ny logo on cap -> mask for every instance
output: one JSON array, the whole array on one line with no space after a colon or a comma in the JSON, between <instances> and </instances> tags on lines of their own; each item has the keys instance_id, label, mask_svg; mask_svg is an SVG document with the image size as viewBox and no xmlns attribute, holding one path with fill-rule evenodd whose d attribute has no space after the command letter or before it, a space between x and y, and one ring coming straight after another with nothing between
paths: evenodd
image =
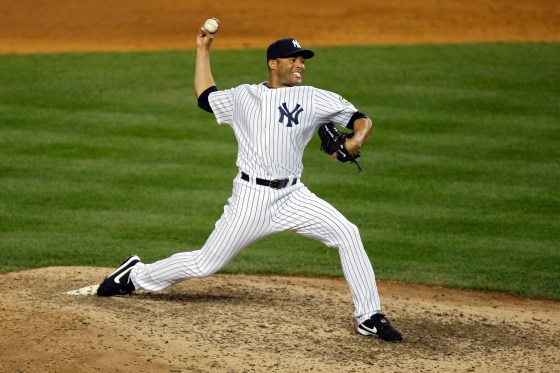
<instances>
[{"instance_id":1,"label":"ny logo on cap","mask_svg":"<svg viewBox=\"0 0 560 373\"><path fill-rule=\"evenodd\" d=\"M292 40L292 44L293 44L295 48L301 49L301 47L298 41L294 39Z\"/></svg>"}]
</instances>

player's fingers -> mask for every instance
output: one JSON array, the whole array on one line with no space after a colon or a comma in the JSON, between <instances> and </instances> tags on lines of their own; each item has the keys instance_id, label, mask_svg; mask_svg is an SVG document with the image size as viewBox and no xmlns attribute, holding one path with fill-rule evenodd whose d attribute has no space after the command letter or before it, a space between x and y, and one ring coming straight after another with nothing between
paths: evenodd
<instances>
[{"instance_id":1,"label":"player's fingers","mask_svg":"<svg viewBox=\"0 0 560 373\"><path fill-rule=\"evenodd\" d=\"M200 46L204 46L208 48L210 47L214 38L214 34L209 33L204 27L201 27L198 32L197 37L197 45Z\"/></svg>"},{"instance_id":2,"label":"player's fingers","mask_svg":"<svg viewBox=\"0 0 560 373\"><path fill-rule=\"evenodd\" d=\"M205 26L201 26L199 30L199 34L201 37L205 37L211 35L204 27Z\"/></svg>"}]
</instances>

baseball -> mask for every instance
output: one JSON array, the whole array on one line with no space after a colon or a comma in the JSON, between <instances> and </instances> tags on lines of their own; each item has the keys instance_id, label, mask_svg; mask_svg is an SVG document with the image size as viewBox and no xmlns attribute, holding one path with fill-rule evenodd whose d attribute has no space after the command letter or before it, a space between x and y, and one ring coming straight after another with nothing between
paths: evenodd
<instances>
[{"instance_id":1,"label":"baseball","mask_svg":"<svg viewBox=\"0 0 560 373\"><path fill-rule=\"evenodd\" d=\"M214 19L207 19L204 24L203 28L209 32L209 33L213 34L217 32L219 27L219 26L218 22Z\"/></svg>"}]
</instances>

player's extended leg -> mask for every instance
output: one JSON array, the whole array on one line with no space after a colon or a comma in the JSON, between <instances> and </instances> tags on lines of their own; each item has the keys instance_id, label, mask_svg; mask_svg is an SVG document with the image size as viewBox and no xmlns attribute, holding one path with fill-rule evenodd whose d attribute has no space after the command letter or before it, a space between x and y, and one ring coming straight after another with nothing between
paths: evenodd
<instances>
[{"instance_id":1,"label":"player's extended leg","mask_svg":"<svg viewBox=\"0 0 560 373\"><path fill-rule=\"evenodd\" d=\"M268 190L262 188L258 189L237 179L234 183L233 193L224 209L224 212L216 224L214 230L200 250L175 254L170 257L151 264L140 263L134 266L130 277L136 288L153 291L158 291L186 279L210 276L226 265L231 259L245 247L269 234L270 234L270 207L271 199Z\"/></svg>"},{"instance_id":2,"label":"player's extended leg","mask_svg":"<svg viewBox=\"0 0 560 373\"><path fill-rule=\"evenodd\" d=\"M292 194L289 200L283 204L273 223L278 228L287 229L322 242L331 247L338 249L343 272L350 289L355 306L355 317L358 323L362 323L369 318L372 314L380 312L380 302L373 268L363 246L358 228L350 222L334 207L311 192L303 186Z\"/></svg>"}]
</instances>

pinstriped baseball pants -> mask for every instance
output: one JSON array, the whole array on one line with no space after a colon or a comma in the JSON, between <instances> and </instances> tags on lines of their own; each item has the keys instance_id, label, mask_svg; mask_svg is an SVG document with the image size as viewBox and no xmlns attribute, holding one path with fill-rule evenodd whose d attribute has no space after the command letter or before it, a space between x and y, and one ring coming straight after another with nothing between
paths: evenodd
<instances>
[{"instance_id":1,"label":"pinstriped baseball pants","mask_svg":"<svg viewBox=\"0 0 560 373\"><path fill-rule=\"evenodd\" d=\"M239 252L253 243L269 235L283 231L292 231L307 237L312 238L338 250L344 275L349 287L355 307L356 322L361 323L380 310L380 302L373 269L362 243L358 228L350 222L334 207L308 190L301 182L283 189L275 189L242 180L238 175L234 181L233 192L214 230L200 250L175 254L166 259L149 264L139 263L131 270L131 278L137 290L159 291L181 281L191 278L200 278L212 275L221 269Z\"/></svg>"}]
</instances>

